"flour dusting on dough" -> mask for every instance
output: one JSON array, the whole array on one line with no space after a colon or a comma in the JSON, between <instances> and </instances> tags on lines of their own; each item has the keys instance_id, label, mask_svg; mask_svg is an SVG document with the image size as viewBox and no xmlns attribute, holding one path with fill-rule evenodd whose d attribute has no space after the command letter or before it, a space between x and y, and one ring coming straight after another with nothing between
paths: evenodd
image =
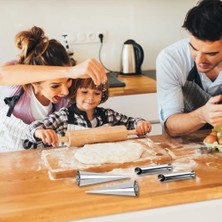
<instances>
[{"instance_id":1,"label":"flour dusting on dough","mask_svg":"<svg viewBox=\"0 0 222 222\"><path fill-rule=\"evenodd\" d=\"M139 159L141 156L144 150L143 145L138 143L125 141L124 142L112 143L92 144L88 144L83 147L84 148L79 148L75 154L75 158L80 162L86 164L95 164L116 163L122 163L134 161Z\"/></svg>"}]
</instances>

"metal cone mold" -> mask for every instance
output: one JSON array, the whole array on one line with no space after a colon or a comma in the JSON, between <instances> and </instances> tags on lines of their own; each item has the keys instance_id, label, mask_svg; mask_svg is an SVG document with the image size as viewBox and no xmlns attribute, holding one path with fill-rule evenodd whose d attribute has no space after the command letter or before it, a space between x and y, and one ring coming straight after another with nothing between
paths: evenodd
<instances>
[{"instance_id":1,"label":"metal cone mold","mask_svg":"<svg viewBox=\"0 0 222 222\"><path fill-rule=\"evenodd\" d=\"M110 186L103 188L92 190L86 191L86 193L95 194L115 195L130 196L138 196L139 194L139 186L137 182L138 181L131 181L131 182L123 184L121 184Z\"/></svg>"},{"instance_id":2,"label":"metal cone mold","mask_svg":"<svg viewBox=\"0 0 222 222\"><path fill-rule=\"evenodd\" d=\"M118 175L114 175L105 173L96 173L92 172L78 171L76 175L76 181L77 185L81 187L84 186L96 184L109 182L113 181L127 179L131 179L127 176Z\"/></svg>"}]
</instances>

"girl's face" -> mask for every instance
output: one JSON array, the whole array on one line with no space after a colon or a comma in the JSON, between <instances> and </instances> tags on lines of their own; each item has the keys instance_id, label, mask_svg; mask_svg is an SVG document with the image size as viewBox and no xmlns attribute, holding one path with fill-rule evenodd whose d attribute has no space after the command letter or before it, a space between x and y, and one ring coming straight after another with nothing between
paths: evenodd
<instances>
[{"instance_id":1,"label":"girl's face","mask_svg":"<svg viewBox=\"0 0 222 222\"><path fill-rule=\"evenodd\" d=\"M102 92L98 90L89 88L79 88L77 89L76 98L76 102L77 108L83 111L87 112L92 111L90 112L94 112L94 109L100 104L102 97Z\"/></svg>"},{"instance_id":2,"label":"girl's face","mask_svg":"<svg viewBox=\"0 0 222 222\"><path fill-rule=\"evenodd\" d=\"M39 101L41 103L44 105L48 105L50 101L53 103L57 103L59 102L65 97L69 94L69 88L71 87L72 83L72 79L62 78L61 79L57 79L45 81L37 83L32 83L36 97Z\"/></svg>"}]
</instances>

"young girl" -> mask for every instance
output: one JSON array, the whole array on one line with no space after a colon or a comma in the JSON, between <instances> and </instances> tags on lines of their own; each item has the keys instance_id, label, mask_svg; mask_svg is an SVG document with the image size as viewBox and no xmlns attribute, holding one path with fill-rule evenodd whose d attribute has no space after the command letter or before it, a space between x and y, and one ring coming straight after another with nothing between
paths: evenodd
<instances>
[{"instance_id":1,"label":"young girl","mask_svg":"<svg viewBox=\"0 0 222 222\"><path fill-rule=\"evenodd\" d=\"M31 141L35 142L39 142L41 141L45 144L56 146L58 139L58 135L56 134L64 135L68 129L69 130L83 128L92 128L99 127L105 125L109 126L124 125L129 129L136 129L138 136L144 135L151 131L151 124L143 119L139 118L128 117L115 111L111 109L106 109L98 106L103 103L107 100L109 95L108 88L108 83L98 85L97 87L89 77L88 79L82 79L74 80L74 84L71 86L74 90L73 96L70 99L71 105L67 108L63 108L58 111L50 115L42 121L36 121L30 125L28 137Z\"/></svg>"}]
</instances>

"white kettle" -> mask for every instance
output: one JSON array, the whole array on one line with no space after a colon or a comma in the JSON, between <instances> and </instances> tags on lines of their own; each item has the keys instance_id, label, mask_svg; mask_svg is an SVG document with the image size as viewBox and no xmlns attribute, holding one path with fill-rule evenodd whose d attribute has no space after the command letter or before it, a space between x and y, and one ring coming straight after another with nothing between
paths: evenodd
<instances>
[{"instance_id":1,"label":"white kettle","mask_svg":"<svg viewBox=\"0 0 222 222\"><path fill-rule=\"evenodd\" d=\"M122 69L121 73L126 75L135 74L141 74L142 72L141 68L144 58L144 53L142 47L133 40L132 39L128 39L130 40L125 41L123 46L122 53Z\"/></svg>"}]
</instances>

